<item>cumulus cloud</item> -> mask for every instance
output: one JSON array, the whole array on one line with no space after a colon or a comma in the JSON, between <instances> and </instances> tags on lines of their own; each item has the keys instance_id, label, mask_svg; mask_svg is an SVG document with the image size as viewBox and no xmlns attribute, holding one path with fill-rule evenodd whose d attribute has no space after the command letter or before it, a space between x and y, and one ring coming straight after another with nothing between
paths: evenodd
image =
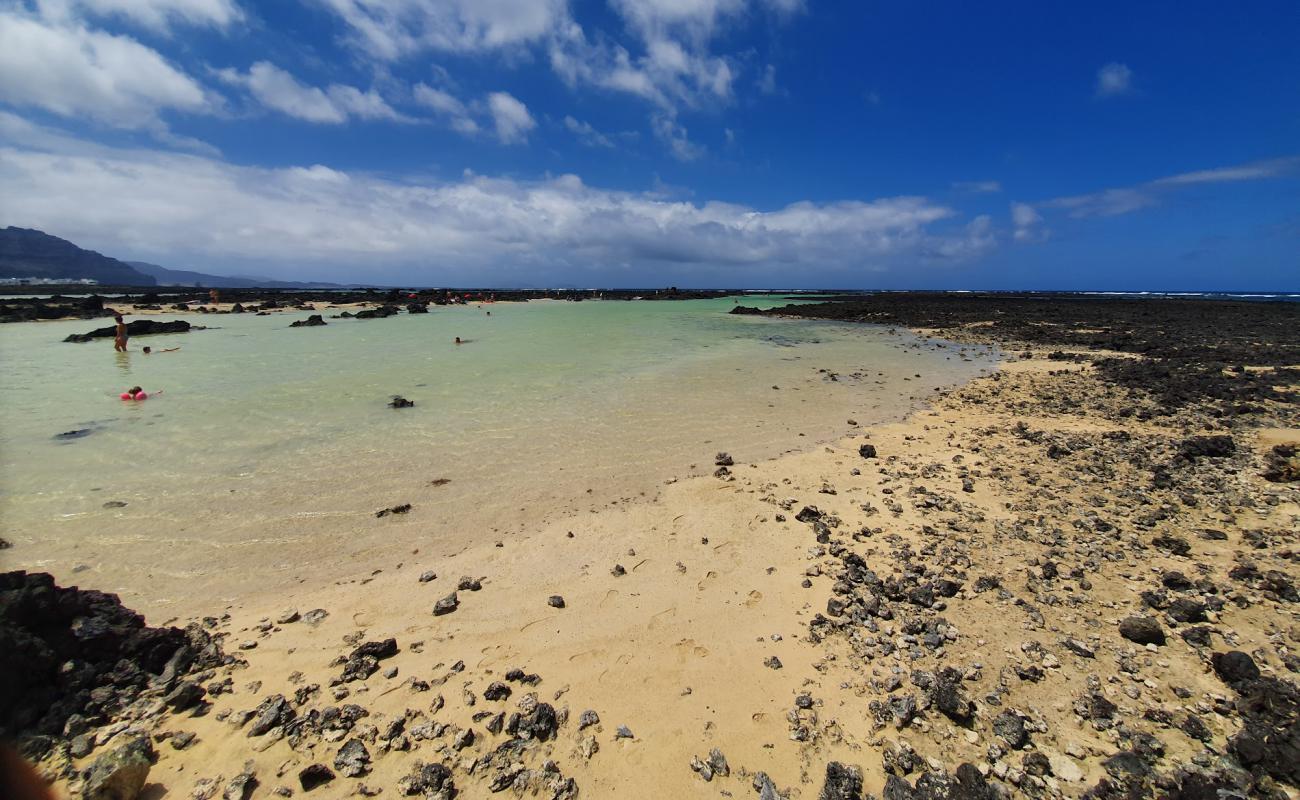
<instances>
[{"instance_id":1,"label":"cumulus cloud","mask_svg":"<svg viewBox=\"0 0 1300 800\"><path fill-rule=\"evenodd\" d=\"M530 131L536 127L536 123L525 104L506 92L493 92L487 98L488 108L493 121L497 138L504 144L513 144L525 142Z\"/></svg>"},{"instance_id":2,"label":"cumulus cloud","mask_svg":"<svg viewBox=\"0 0 1300 800\"><path fill-rule=\"evenodd\" d=\"M304 85L288 72L265 60L252 65L246 74L231 69L219 70L218 75L227 83L245 88L265 107L291 117L313 123L338 124L353 118L368 120L405 120L404 116L395 111L374 89L364 92L355 87L333 83L325 89Z\"/></svg>"},{"instance_id":3,"label":"cumulus cloud","mask_svg":"<svg viewBox=\"0 0 1300 800\"><path fill-rule=\"evenodd\" d=\"M272 267L280 274L328 276L349 280L376 280L385 275L432 282L440 276L426 273L428 263L491 283L506 267L529 270L540 283L561 268L598 269L620 265L702 272L714 280L742 282L763 269L799 267L858 269L968 259L994 246L986 218L961 226L952 210L917 196L828 203L798 202L769 211L732 203L672 201L656 194L598 189L569 174L536 182L467 175L455 181L397 180L315 166L275 169L241 166L202 156L88 145L78 153L67 135L32 136L31 126L0 124L0 136L21 129L27 133L0 144L0 217L9 223L41 228L111 253L195 266Z\"/></svg>"},{"instance_id":4,"label":"cumulus cloud","mask_svg":"<svg viewBox=\"0 0 1300 800\"><path fill-rule=\"evenodd\" d=\"M89 119L118 128L166 131L160 114L169 111L208 113L220 107L220 100L154 50L129 37L88 29L76 23L61 23L14 11L0 11L0 101L16 106L38 108L64 117Z\"/></svg>"},{"instance_id":5,"label":"cumulus cloud","mask_svg":"<svg viewBox=\"0 0 1300 800\"><path fill-rule=\"evenodd\" d=\"M382 60L393 60L427 50L466 53L484 52L526 45L544 38L569 16L565 0L312 0L331 10L348 26L352 41L367 54Z\"/></svg>"},{"instance_id":6,"label":"cumulus cloud","mask_svg":"<svg viewBox=\"0 0 1300 800\"><path fill-rule=\"evenodd\" d=\"M1127 65L1116 62L1112 62L1105 65L1098 70L1096 78L1095 97L1104 98L1126 94L1131 91L1132 71Z\"/></svg>"},{"instance_id":7,"label":"cumulus cloud","mask_svg":"<svg viewBox=\"0 0 1300 800\"><path fill-rule=\"evenodd\" d=\"M233 0L36 0L41 16L54 21L69 22L88 16L120 19L159 32L167 32L175 25L208 26L223 29L244 19L244 13Z\"/></svg>"}]
</instances>

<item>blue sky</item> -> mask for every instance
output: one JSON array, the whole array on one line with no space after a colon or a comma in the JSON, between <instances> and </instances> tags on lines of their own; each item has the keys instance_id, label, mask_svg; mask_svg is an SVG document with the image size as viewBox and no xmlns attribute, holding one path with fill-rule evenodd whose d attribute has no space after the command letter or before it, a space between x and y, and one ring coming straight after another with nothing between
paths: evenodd
<instances>
[{"instance_id":1,"label":"blue sky","mask_svg":"<svg viewBox=\"0 0 1300 800\"><path fill-rule=\"evenodd\" d=\"M0 225L34 226L117 257L212 272L389 284L947 288L1300 289L1300 7L1292 2L1003 3L843 2L789 0L0 0Z\"/></svg>"}]
</instances>

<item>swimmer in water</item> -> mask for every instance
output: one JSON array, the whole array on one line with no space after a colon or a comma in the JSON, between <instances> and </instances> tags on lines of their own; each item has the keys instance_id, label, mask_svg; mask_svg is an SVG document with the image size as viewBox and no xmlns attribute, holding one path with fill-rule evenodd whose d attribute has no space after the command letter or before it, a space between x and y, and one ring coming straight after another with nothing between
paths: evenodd
<instances>
[{"instance_id":1,"label":"swimmer in water","mask_svg":"<svg viewBox=\"0 0 1300 800\"><path fill-rule=\"evenodd\" d=\"M119 352L126 352L128 339L127 328L122 316L120 314L115 316L115 350Z\"/></svg>"},{"instance_id":2,"label":"swimmer in water","mask_svg":"<svg viewBox=\"0 0 1300 800\"><path fill-rule=\"evenodd\" d=\"M180 347L175 347L173 348L169 348L158 351L160 353L174 352L180 349ZM145 346L142 351L145 355L149 355L153 352L150 346Z\"/></svg>"},{"instance_id":3,"label":"swimmer in water","mask_svg":"<svg viewBox=\"0 0 1300 800\"><path fill-rule=\"evenodd\" d=\"M127 401L142 401L148 399L149 395L139 386L135 386L120 395L120 399ZM154 392L154 396L161 394L161 390Z\"/></svg>"},{"instance_id":4,"label":"swimmer in water","mask_svg":"<svg viewBox=\"0 0 1300 800\"><path fill-rule=\"evenodd\" d=\"M459 337L455 337L455 344L459 345L463 343L462 339Z\"/></svg>"}]
</instances>

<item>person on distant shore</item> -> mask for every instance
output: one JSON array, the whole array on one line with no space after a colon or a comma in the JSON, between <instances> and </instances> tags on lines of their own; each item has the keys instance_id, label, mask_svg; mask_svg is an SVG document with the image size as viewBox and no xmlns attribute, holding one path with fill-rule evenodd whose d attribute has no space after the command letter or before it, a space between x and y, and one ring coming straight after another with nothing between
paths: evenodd
<instances>
[{"instance_id":1,"label":"person on distant shore","mask_svg":"<svg viewBox=\"0 0 1300 800\"><path fill-rule=\"evenodd\" d=\"M178 347L173 347L160 350L159 353L173 352L182 348ZM153 352L150 346L145 346L142 351L145 355L149 355Z\"/></svg>"},{"instance_id":2,"label":"person on distant shore","mask_svg":"<svg viewBox=\"0 0 1300 800\"><path fill-rule=\"evenodd\" d=\"M127 352L127 342L128 338L127 327L121 315L115 315L115 350L119 352Z\"/></svg>"}]
</instances>

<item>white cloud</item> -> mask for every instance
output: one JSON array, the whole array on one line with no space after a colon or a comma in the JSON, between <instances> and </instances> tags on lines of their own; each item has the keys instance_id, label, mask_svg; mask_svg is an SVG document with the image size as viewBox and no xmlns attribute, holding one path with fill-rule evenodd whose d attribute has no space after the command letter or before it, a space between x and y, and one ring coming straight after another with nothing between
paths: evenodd
<instances>
[{"instance_id":1,"label":"white cloud","mask_svg":"<svg viewBox=\"0 0 1300 800\"><path fill-rule=\"evenodd\" d=\"M778 88L776 80L776 67L771 64L766 65L762 74L757 83L758 90L764 94L774 94L778 92Z\"/></svg>"},{"instance_id":2,"label":"white cloud","mask_svg":"<svg viewBox=\"0 0 1300 800\"><path fill-rule=\"evenodd\" d=\"M457 181L393 180L317 166L275 169L246 167L198 156L88 145L75 152L75 139L56 133L44 138L59 145L45 149L28 129L16 143L0 144L0 218L8 223L40 228L106 252L174 264L249 269L270 264L278 274L369 281L387 275L430 281L451 272L491 284L506 269L526 270L540 281L562 269L602 270L626 266L683 269L738 282L771 268L860 269L968 259L993 247L987 219L952 227L953 211L916 196L830 203L799 202L769 211L731 203L671 201L652 194L598 189L571 175L534 182L467 175ZM0 117L0 136L21 129ZM448 273L426 273L431 261Z\"/></svg>"},{"instance_id":3,"label":"white cloud","mask_svg":"<svg viewBox=\"0 0 1300 800\"><path fill-rule=\"evenodd\" d=\"M0 101L16 106L35 107L65 117L84 118L120 128L165 131L160 114L167 111L207 113L218 109L220 100L154 50L129 37L87 29L77 24L56 23L20 13L0 11Z\"/></svg>"},{"instance_id":4,"label":"white cloud","mask_svg":"<svg viewBox=\"0 0 1300 800\"><path fill-rule=\"evenodd\" d=\"M703 156L706 152L705 148L689 141L687 129L678 123L675 117L667 114L657 114L652 117L652 128L657 138L666 144L673 157L681 161L693 161Z\"/></svg>"},{"instance_id":5,"label":"white cloud","mask_svg":"<svg viewBox=\"0 0 1300 800\"><path fill-rule=\"evenodd\" d=\"M512 144L525 142L530 131L536 127L536 122L528 111L526 105L508 93L495 91L488 96L487 101L489 112L492 117L497 137L503 144Z\"/></svg>"},{"instance_id":6,"label":"white cloud","mask_svg":"<svg viewBox=\"0 0 1300 800\"><path fill-rule=\"evenodd\" d=\"M1097 71L1095 93L1096 97L1103 98L1126 94L1131 91L1132 71L1127 65L1115 62L1110 62Z\"/></svg>"},{"instance_id":7,"label":"white cloud","mask_svg":"<svg viewBox=\"0 0 1300 800\"><path fill-rule=\"evenodd\" d=\"M568 16L565 0L314 0L337 14L349 28L352 40L366 53L381 60L393 60L427 50L473 53L520 46L543 39Z\"/></svg>"},{"instance_id":8,"label":"white cloud","mask_svg":"<svg viewBox=\"0 0 1300 800\"><path fill-rule=\"evenodd\" d=\"M1151 186L1180 186L1210 183L1235 182L1273 178L1294 170L1300 167L1300 157L1291 157L1254 162L1237 166L1194 171L1161 178L1151 182Z\"/></svg>"},{"instance_id":9,"label":"white cloud","mask_svg":"<svg viewBox=\"0 0 1300 800\"><path fill-rule=\"evenodd\" d=\"M351 40L370 57L390 61L428 51L475 53L508 50L528 54L543 50L554 73L571 88L594 88L635 95L657 106L655 113L675 119L684 109L709 109L731 102L744 58L712 52L713 44L733 27L764 11L782 20L803 8L803 0L610 0L611 7L622 23L623 31L594 31L591 37L570 15L567 0L313 0L334 12L347 26ZM661 137L679 157L692 151L680 136ZM760 91L775 91L775 66L769 66L758 82Z\"/></svg>"},{"instance_id":10,"label":"white cloud","mask_svg":"<svg viewBox=\"0 0 1300 800\"><path fill-rule=\"evenodd\" d=\"M1048 231L1042 227L1043 218L1033 206L1025 203L1013 202L1010 207L1010 211L1013 224L1013 238L1017 241L1024 242L1043 241L1048 237Z\"/></svg>"},{"instance_id":11,"label":"white cloud","mask_svg":"<svg viewBox=\"0 0 1300 800\"><path fill-rule=\"evenodd\" d=\"M455 130L466 135L473 135L479 132L479 125L472 117L468 107L458 98L446 91L421 83L414 86L413 95L415 101L433 110Z\"/></svg>"},{"instance_id":12,"label":"white cloud","mask_svg":"<svg viewBox=\"0 0 1300 800\"><path fill-rule=\"evenodd\" d=\"M578 120L571 116L566 115L563 122L567 130L575 134L582 144L591 147L613 148L614 144L610 138L594 128L590 123Z\"/></svg>"},{"instance_id":13,"label":"white cloud","mask_svg":"<svg viewBox=\"0 0 1300 800\"><path fill-rule=\"evenodd\" d=\"M552 68L570 87L589 86L635 95L658 105L661 111L675 112L681 106L693 108L730 101L736 72L728 59L687 49L679 42L669 39L653 39L646 42L644 55L634 57L625 47L604 41L599 44L589 43L581 27L574 23L565 28L552 40L548 53Z\"/></svg>"},{"instance_id":14,"label":"white cloud","mask_svg":"<svg viewBox=\"0 0 1300 800\"><path fill-rule=\"evenodd\" d=\"M1201 185L1220 183L1231 183L1280 177L1300 168L1300 156L1295 156L1254 162L1235 166L1194 171L1164 177L1129 187L1112 188L1086 194L1056 198L1040 203L1040 207L1065 209L1074 218L1115 216L1158 205L1163 194Z\"/></svg>"},{"instance_id":15,"label":"white cloud","mask_svg":"<svg viewBox=\"0 0 1300 800\"><path fill-rule=\"evenodd\" d=\"M294 118L314 123L339 124L353 118L368 120L380 119L401 121L407 118L397 112L374 90L363 92L355 87L334 83L325 89L304 85L286 71L268 62L262 61L252 65L246 74L232 69L219 70L217 74L227 83L245 88L264 106Z\"/></svg>"},{"instance_id":16,"label":"white cloud","mask_svg":"<svg viewBox=\"0 0 1300 800\"><path fill-rule=\"evenodd\" d=\"M173 25L210 26L223 29L244 19L244 13L233 0L36 0L39 12L46 19L63 23L76 22L80 17L89 16L119 18L158 32L167 32Z\"/></svg>"}]
</instances>

